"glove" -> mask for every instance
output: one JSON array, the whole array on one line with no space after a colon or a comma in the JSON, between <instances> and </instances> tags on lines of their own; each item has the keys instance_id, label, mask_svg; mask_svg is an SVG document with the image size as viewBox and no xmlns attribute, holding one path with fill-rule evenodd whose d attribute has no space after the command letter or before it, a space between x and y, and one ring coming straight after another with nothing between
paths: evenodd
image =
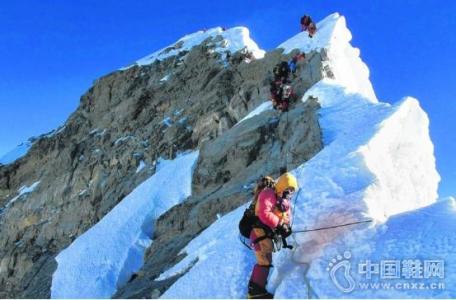
<instances>
[{"instance_id":1,"label":"glove","mask_svg":"<svg viewBox=\"0 0 456 300\"><path fill-rule=\"evenodd\" d=\"M282 224L278 226L277 227L276 231L284 238L285 238L291 235L292 234L292 230L289 224Z\"/></svg>"}]
</instances>

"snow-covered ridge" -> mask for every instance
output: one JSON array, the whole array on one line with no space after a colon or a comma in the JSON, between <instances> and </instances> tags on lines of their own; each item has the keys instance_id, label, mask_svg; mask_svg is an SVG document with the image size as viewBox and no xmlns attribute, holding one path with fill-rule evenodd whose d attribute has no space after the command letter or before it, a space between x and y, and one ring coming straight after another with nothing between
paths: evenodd
<instances>
[{"instance_id":1,"label":"snow-covered ridge","mask_svg":"<svg viewBox=\"0 0 456 300\"><path fill-rule=\"evenodd\" d=\"M171 161L161 160L156 173L140 185L128 195L95 225L79 237L56 257L58 266L53 276L51 291L51 298L109 298L116 292L117 287L125 283L133 273L141 269L145 249L150 246L154 220L173 206L183 201L191 195L191 182L193 170L200 152L196 151L182 155Z\"/></svg>"},{"instance_id":2,"label":"snow-covered ridge","mask_svg":"<svg viewBox=\"0 0 456 300\"><path fill-rule=\"evenodd\" d=\"M378 220L383 221L392 215L424 206L433 203L437 198L437 190L440 177L436 170L433 145L429 133L429 120L416 99L407 97L393 106L386 103L373 103L361 95L352 93L346 88L326 79L313 86L303 97L304 102L310 97L316 97L322 106L320 119L325 147L319 154L302 168L298 168L307 185L317 178L322 178L320 172L324 172L327 179L314 186L308 188L316 194L331 191L334 196L340 197L342 201L346 201L344 194L351 195L361 192L359 196L365 207L360 210ZM327 166L324 168L312 166L320 155ZM331 156L324 156L327 152Z\"/></svg>"},{"instance_id":3,"label":"snow-covered ridge","mask_svg":"<svg viewBox=\"0 0 456 300\"><path fill-rule=\"evenodd\" d=\"M327 50L328 61L326 62L330 67L336 81L347 88L349 91L359 93L373 102L377 102L376 96L369 78L369 70L365 63L360 59L360 50L351 46L350 42L352 38L351 31L347 28L345 18L337 13L334 13L317 23L317 32L312 39L309 37L307 32L302 32L298 34L276 47L284 49L284 53L288 53L295 49L299 49L306 53L313 51Z\"/></svg>"},{"instance_id":4,"label":"snow-covered ridge","mask_svg":"<svg viewBox=\"0 0 456 300\"><path fill-rule=\"evenodd\" d=\"M250 38L249 30L245 27L236 27L225 30L221 27L217 27L207 30L203 30L184 36L175 43L169 46L155 52L135 62L131 67L135 65L147 65L152 63L157 60L163 60L172 56L175 56L184 51L189 51L194 47L202 43L209 38L213 38L215 47L214 51L224 54L228 52L234 53L245 48L247 50L251 52L255 58L264 58L265 51L260 49L256 43Z\"/></svg>"}]
</instances>

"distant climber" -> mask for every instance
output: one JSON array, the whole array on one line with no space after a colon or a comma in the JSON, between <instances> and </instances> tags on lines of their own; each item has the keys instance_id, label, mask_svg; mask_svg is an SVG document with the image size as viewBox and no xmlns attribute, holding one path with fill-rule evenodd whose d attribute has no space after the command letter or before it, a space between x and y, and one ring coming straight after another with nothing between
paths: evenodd
<instances>
[{"instance_id":1,"label":"distant climber","mask_svg":"<svg viewBox=\"0 0 456 300\"><path fill-rule=\"evenodd\" d=\"M304 56L300 54L289 60L291 62L283 61L275 66L273 70L274 78L270 83L270 87L271 99L274 109L278 109L283 112L288 110L289 104L292 99L294 101L295 95L290 84L289 75L291 73L296 72L296 62ZM292 61L295 60L295 62Z\"/></svg>"},{"instance_id":2,"label":"distant climber","mask_svg":"<svg viewBox=\"0 0 456 300\"><path fill-rule=\"evenodd\" d=\"M274 77L274 81L279 82L286 82L288 79L289 74L291 70L290 69L288 62L284 61L282 61L275 66L273 70Z\"/></svg>"},{"instance_id":3,"label":"distant climber","mask_svg":"<svg viewBox=\"0 0 456 300\"><path fill-rule=\"evenodd\" d=\"M307 30L309 34L309 37L312 38L315 34L317 30L316 24L312 22L309 25Z\"/></svg>"},{"instance_id":4,"label":"distant climber","mask_svg":"<svg viewBox=\"0 0 456 300\"><path fill-rule=\"evenodd\" d=\"M305 54L302 52L300 52L296 54L288 61L288 66L290 70L290 72L294 75L295 75L297 68L297 63L302 60L305 59Z\"/></svg>"},{"instance_id":5,"label":"distant climber","mask_svg":"<svg viewBox=\"0 0 456 300\"><path fill-rule=\"evenodd\" d=\"M316 32L316 28L317 29L315 24L310 16L304 15L303 18L302 16L300 21L301 27L301 31L307 31L311 39Z\"/></svg>"},{"instance_id":6,"label":"distant climber","mask_svg":"<svg viewBox=\"0 0 456 300\"><path fill-rule=\"evenodd\" d=\"M294 96L293 90L290 84L289 77L291 71L290 65L287 61L282 61L275 66L273 70L274 78L270 83L269 90L271 93L271 97L272 105L274 109L278 109L282 111L287 111L290 101ZM296 66L292 64L292 66L296 72Z\"/></svg>"},{"instance_id":7,"label":"distant climber","mask_svg":"<svg viewBox=\"0 0 456 300\"><path fill-rule=\"evenodd\" d=\"M291 198L293 194L298 188L297 180L291 173L284 173L277 181L275 187L267 187L258 194L255 206L255 215L258 220L250 234L250 239L254 249L257 263L255 265L252 272L248 287L248 299L272 299L273 295L266 290L266 286L269 273L272 263L272 254L274 250L273 240L277 235L286 236L291 234L290 222L291 220Z\"/></svg>"},{"instance_id":8,"label":"distant climber","mask_svg":"<svg viewBox=\"0 0 456 300\"><path fill-rule=\"evenodd\" d=\"M290 84L283 84L279 90L278 99L276 103L276 107L283 112L289 111L288 110L290 102L295 100L296 96Z\"/></svg>"}]
</instances>

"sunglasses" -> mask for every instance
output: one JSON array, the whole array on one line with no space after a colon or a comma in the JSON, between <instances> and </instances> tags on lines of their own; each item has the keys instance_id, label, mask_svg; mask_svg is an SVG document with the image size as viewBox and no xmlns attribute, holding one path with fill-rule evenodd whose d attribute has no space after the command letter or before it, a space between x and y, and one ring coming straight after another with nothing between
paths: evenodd
<instances>
[{"instance_id":1,"label":"sunglasses","mask_svg":"<svg viewBox=\"0 0 456 300\"><path fill-rule=\"evenodd\" d=\"M295 191L293 188L287 188L287 190L286 188L282 194L282 198L290 200L293 195Z\"/></svg>"}]
</instances>

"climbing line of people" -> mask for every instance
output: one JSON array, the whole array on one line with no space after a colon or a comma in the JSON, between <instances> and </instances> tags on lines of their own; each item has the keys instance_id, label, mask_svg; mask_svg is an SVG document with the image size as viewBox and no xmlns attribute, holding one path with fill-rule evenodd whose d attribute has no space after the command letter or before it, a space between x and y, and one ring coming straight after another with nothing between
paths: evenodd
<instances>
[{"instance_id":1,"label":"climbing line of people","mask_svg":"<svg viewBox=\"0 0 456 300\"><path fill-rule=\"evenodd\" d=\"M244 242L246 246L255 251L256 263L252 271L248 286L248 299L270 299L274 296L266 290L267 279L272 265L272 253L282 248L293 249L293 246L288 245L286 238L290 236L292 232L291 200L294 194L298 189L298 181L291 173L287 172L288 164L288 150L284 167L280 169L282 174L275 183L273 177L265 176L261 178L254 190L254 199L245 212L239 224L240 233L246 239L250 240L250 245ZM298 61L305 59L305 54L300 52L295 55L288 61L282 61L273 68L273 78L270 83L270 90L273 107L287 113L287 127L288 125L288 110L290 102L296 98L291 85L290 74L296 77L296 73ZM309 38L316 33L316 27L309 16L302 16L301 21L301 30L309 31Z\"/></svg>"},{"instance_id":2,"label":"climbing line of people","mask_svg":"<svg viewBox=\"0 0 456 300\"><path fill-rule=\"evenodd\" d=\"M291 250L293 262L303 266L303 275L307 288L308 298L319 297L312 288L306 274L310 267L309 262L299 261L296 256L299 244L296 238L296 234L325 230L371 222L371 219L324 227L292 231L295 203L292 203L292 198L296 202L300 192L297 179L288 171L288 155L292 152L289 148L286 152L285 166L280 169L281 176L275 181L272 177L266 176L261 177L254 190L253 200L245 212L239 224L241 242L255 252L256 262L253 268L248 285L248 299L270 299L274 296L266 290L267 281L272 263L272 253L278 251L283 248ZM297 64L300 60L305 59L305 53L298 52L288 61L283 61L276 65L273 70L274 77L270 84L271 99L274 108L287 113L286 120L288 133L288 110L290 102L296 97L291 86L290 75L296 77ZM308 32L310 39L316 34L316 27L310 16L301 17L301 30ZM287 239L291 235L294 241L294 246L288 244Z\"/></svg>"},{"instance_id":3,"label":"climbing line of people","mask_svg":"<svg viewBox=\"0 0 456 300\"><path fill-rule=\"evenodd\" d=\"M296 100L296 96L291 86L290 74L295 78L296 77L297 63L305 58L305 53L299 52L288 61L282 61L275 66L273 70L273 78L270 83L270 91L272 103L274 108L284 112L288 111L290 102ZM304 15L301 19L301 31L307 31L311 39L315 34L317 29L315 24L312 20L310 16Z\"/></svg>"}]
</instances>

